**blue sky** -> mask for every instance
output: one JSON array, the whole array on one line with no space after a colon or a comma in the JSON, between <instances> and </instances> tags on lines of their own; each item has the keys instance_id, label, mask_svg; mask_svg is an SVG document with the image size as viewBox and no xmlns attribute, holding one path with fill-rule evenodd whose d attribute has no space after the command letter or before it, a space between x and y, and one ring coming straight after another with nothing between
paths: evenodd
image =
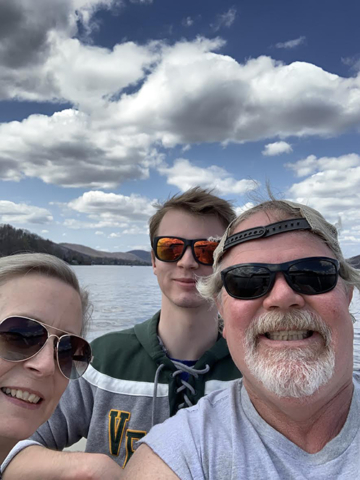
<instances>
[{"instance_id":1,"label":"blue sky","mask_svg":"<svg viewBox=\"0 0 360 480\"><path fill-rule=\"evenodd\" d=\"M154 203L196 185L214 189L220 196L233 201L239 212L251 205L256 195L264 194L267 181L278 196L306 203L319 209L327 219L339 226L341 243L346 256L360 255L360 158L359 139L360 117L360 35L358 26L360 4L351 0L284 1L163 0L0 0L0 222L26 229L57 242L78 243L110 252L149 247L147 222L154 210Z\"/></svg>"}]
</instances>

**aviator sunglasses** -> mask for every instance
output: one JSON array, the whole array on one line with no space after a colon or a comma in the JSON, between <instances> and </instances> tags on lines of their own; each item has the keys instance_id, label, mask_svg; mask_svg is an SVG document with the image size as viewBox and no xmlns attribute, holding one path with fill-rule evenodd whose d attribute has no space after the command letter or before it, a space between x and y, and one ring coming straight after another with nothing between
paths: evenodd
<instances>
[{"instance_id":1,"label":"aviator sunglasses","mask_svg":"<svg viewBox=\"0 0 360 480\"><path fill-rule=\"evenodd\" d=\"M57 364L62 375L68 379L76 379L80 377L84 374L92 359L91 346L83 337L68 333L30 318L18 316L13 316L4 319L0 323L0 358L10 362L19 362L27 360L33 357L41 351L50 337L55 337L54 356L56 351ZM49 333L48 328L61 331L63 335L59 336Z\"/></svg>"},{"instance_id":2,"label":"aviator sunglasses","mask_svg":"<svg viewBox=\"0 0 360 480\"><path fill-rule=\"evenodd\" d=\"M196 239L190 240L179 237L165 236L154 237L153 248L156 258L164 262L176 262L180 260L184 254L187 247L190 245L194 259L200 264L207 265L213 265L213 254L219 243L218 241L211 241L204 239Z\"/></svg>"},{"instance_id":3,"label":"aviator sunglasses","mask_svg":"<svg viewBox=\"0 0 360 480\"><path fill-rule=\"evenodd\" d=\"M249 300L261 297L267 294L273 287L277 273L281 272L284 276L287 283L295 292L306 295L316 295L328 292L335 288L338 279L339 271L339 262L335 259L324 257L310 257L279 264L275 264L251 263L234 265L225 269L221 272L221 276L224 287L228 294L236 299Z\"/></svg>"}]
</instances>

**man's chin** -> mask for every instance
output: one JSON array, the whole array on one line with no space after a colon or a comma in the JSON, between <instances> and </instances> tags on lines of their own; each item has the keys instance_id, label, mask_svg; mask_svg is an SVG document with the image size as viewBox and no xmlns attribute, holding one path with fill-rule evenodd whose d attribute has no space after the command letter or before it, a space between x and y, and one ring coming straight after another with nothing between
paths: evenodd
<instances>
[{"instance_id":1,"label":"man's chin","mask_svg":"<svg viewBox=\"0 0 360 480\"><path fill-rule=\"evenodd\" d=\"M268 355L263 353L247 354L245 360L250 372L266 389L279 397L298 398L307 397L312 395L322 386L329 382L334 373L335 365L335 356L333 350L327 348L320 354L310 350L312 349L296 351L292 349L285 349L279 352L268 352Z\"/></svg>"},{"instance_id":2,"label":"man's chin","mask_svg":"<svg viewBox=\"0 0 360 480\"><path fill-rule=\"evenodd\" d=\"M325 347L323 341L315 343L306 343L306 341L286 342L285 341L279 342L268 341L268 343L257 343L256 347L252 348L253 355L261 360L262 358L267 361L272 363L281 362L294 362L295 364L301 362L312 362L316 361L328 352L328 347Z\"/></svg>"}]
</instances>

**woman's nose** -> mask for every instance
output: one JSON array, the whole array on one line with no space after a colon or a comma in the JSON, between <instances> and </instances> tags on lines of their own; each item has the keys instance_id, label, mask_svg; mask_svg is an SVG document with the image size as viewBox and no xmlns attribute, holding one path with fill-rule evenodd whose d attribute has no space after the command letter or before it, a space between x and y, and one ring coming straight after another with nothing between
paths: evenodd
<instances>
[{"instance_id":1,"label":"woman's nose","mask_svg":"<svg viewBox=\"0 0 360 480\"><path fill-rule=\"evenodd\" d=\"M54 375L57 367L56 362L56 358L55 347L56 337L49 337L46 343L40 351L34 356L24 362L24 367L30 370L38 376L47 376Z\"/></svg>"}]
</instances>

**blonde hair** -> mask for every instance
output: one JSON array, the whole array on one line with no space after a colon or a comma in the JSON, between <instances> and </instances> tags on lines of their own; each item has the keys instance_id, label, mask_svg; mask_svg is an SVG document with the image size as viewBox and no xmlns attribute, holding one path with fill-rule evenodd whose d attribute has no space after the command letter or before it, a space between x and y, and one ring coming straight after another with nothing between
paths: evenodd
<instances>
[{"instance_id":1,"label":"blonde hair","mask_svg":"<svg viewBox=\"0 0 360 480\"><path fill-rule=\"evenodd\" d=\"M0 286L4 284L15 277L20 277L31 273L35 273L60 280L73 288L79 295L81 300L83 317L82 328L82 335L85 331L91 314L91 306L88 292L84 289L80 287L77 277L71 268L62 260L50 254L36 253L25 253L1 257L0 260Z\"/></svg>"}]
</instances>

